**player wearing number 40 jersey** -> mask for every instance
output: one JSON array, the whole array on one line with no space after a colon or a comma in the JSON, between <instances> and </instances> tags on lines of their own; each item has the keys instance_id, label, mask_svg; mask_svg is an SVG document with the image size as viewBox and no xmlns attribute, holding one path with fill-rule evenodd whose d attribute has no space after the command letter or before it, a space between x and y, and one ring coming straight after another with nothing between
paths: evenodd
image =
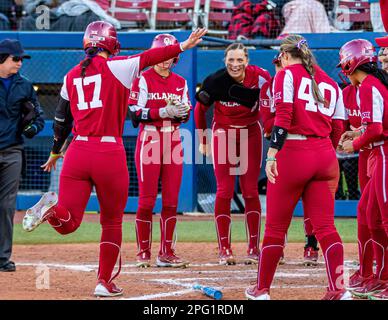
<instances>
[{"instance_id":1,"label":"player wearing number 40 jersey","mask_svg":"<svg viewBox=\"0 0 388 320\"><path fill-rule=\"evenodd\" d=\"M141 70L147 67L175 57L184 50L195 46L207 30L199 29L193 32L187 40L179 44L148 50L136 56L108 58L119 53L120 44L114 26L102 21L97 21L88 25L84 35L84 47L87 57L67 73L62 87L60 100L55 113L54 132L54 142L50 157L42 167L48 171L55 167L56 160L61 156L60 151L64 142L72 130L74 137L66 153L60 177L59 196L52 192L46 193L38 203L27 211L23 221L23 228L27 231L31 231L46 220L58 233L67 234L75 231L80 225L93 187L95 187L100 206L100 220L102 228L97 286L94 293L97 296L117 296L123 293L112 281L120 272L120 252L122 237L122 216L127 201L129 180L125 152L122 137L130 86ZM113 277L112 273L119 258L119 271Z\"/></svg>"},{"instance_id":2,"label":"player wearing number 40 jersey","mask_svg":"<svg viewBox=\"0 0 388 320\"><path fill-rule=\"evenodd\" d=\"M305 39L297 35L291 35L284 39L280 47L280 57L283 68L274 78L274 100L276 111L274 126L266 161L266 172L268 177L266 225L258 271L257 285L246 290L247 299L269 299L270 288L278 262L283 252L285 235L289 227L296 204L301 197L307 210L316 236L320 244L325 259L329 283L328 290L323 299L336 300L350 299L352 295L344 289L343 278L343 247L341 239L334 225L334 208L335 194L339 177L339 169L334 146L338 141L343 128L343 122L345 115L341 91L336 82L318 67Z\"/></svg>"}]
</instances>

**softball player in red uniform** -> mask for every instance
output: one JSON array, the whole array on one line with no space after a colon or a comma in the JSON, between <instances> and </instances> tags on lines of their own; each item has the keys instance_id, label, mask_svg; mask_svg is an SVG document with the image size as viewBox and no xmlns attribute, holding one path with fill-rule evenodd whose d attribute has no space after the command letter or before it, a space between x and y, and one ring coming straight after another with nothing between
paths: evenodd
<instances>
[{"instance_id":1,"label":"softball player in red uniform","mask_svg":"<svg viewBox=\"0 0 388 320\"><path fill-rule=\"evenodd\" d=\"M112 281L120 272L121 259L120 252L122 237L122 216L127 201L129 181L125 151L122 141L124 123L131 84L142 69L177 56L183 50L195 46L206 31L200 29L193 32L185 42L161 48L155 48L138 55L126 57L107 58L118 53L120 46L115 29L111 24L101 21L90 23L85 31L83 44L87 57L81 63L69 71L65 77L56 111L54 126L54 142L49 159L42 167L46 171L51 171L60 155L60 150L65 140L72 130L74 137L66 153L60 177L59 197L53 192L46 193L38 203L27 211L23 221L24 230L32 231L46 219L60 234L68 234L75 231L80 226L93 186L95 187L100 206L100 220L102 227L98 276L98 280L94 295L99 296L116 296L122 294L122 289L116 286ZM116 275L111 275L119 256L119 269Z\"/></svg>"},{"instance_id":2,"label":"softball player in red uniform","mask_svg":"<svg viewBox=\"0 0 388 320\"><path fill-rule=\"evenodd\" d=\"M359 260L360 264L359 268L349 279L349 290L354 290L362 287L366 280L373 276L373 240L366 221L366 208L362 208L365 210L358 210L358 242ZM343 89L343 99L348 120L346 122L344 127L348 130L356 131L362 129L360 108L357 102L357 86L349 85ZM367 166L371 148L364 148L359 151L358 162L358 175L361 194L369 180ZM338 151L341 151L340 146Z\"/></svg>"},{"instance_id":3,"label":"softball player in red uniform","mask_svg":"<svg viewBox=\"0 0 388 320\"><path fill-rule=\"evenodd\" d=\"M266 161L266 171L269 181L267 191L267 210L265 232L258 271L257 285L246 290L245 294L248 299L261 300L269 299L270 288L278 262L283 250L285 236L292 218L293 211L299 199L303 199L304 205L309 214L314 231L322 249L325 260L329 283L328 290L324 298L330 300L351 299L350 293L344 289L343 278L343 245L334 223L334 210L335 194L339 177L339 166L330 136L334 133L333 141L338 141L343 128L343 122L345 115L341 91L337 84L318 67L305 39L297 35L291 35L283 40L280 49L283 69L275 76L274 91L274 102L276 110L275 121Z\"/></svg>"},{"instance_id":4,"label":"softball player in red uniform","mask_svg":"<svg viewBox=\"0 0 388 320\"><path fill-rule=\"evenodd\" d=\"M179 56L158 64L146 71L133 83L129 102L132 118L136 118L137 114L149 114L149 117L138 117L141 124L136 146L135 159L138 176L139 190L139 202L136 217L136 230L138 250L137 259L137 267L149 267L151 256L152 222L152 215L158 191L158 183L160 177L162 189L162 208L160 219L161 240L159 253L156 262L157 266L166 267L184 267L189 263L182 260L175 254L173 241L176 223L176 213L181 182L183 163L183 153L179 129L179 125L189 119L190 103L187 83L185 79L170 70L177 63ZM179 43L174 36L167 34L160 34L155 37L152 44L152 48L157 48L172 44Z\"/></svg>"},{"instance_id":5,"label":"softball player in red uniform","mask_svg":"<svg viewBox=\"0 0 388 320\"><path fill-rule=\"evenodd\" d=\"M215 98L212 131L211 153L213 157L213 162L217 186L215 205L215 221L219 247L219 264L236 264L231 247L231 218L230 214L236 174L232 172L237 163L228 156L235 150L240 154L240 165L239 180L245 204L245 214L248 245L247 254L244 263L257 263L259 256L260 226L261 210L258 191L258 181L261 165L262 141L262 130L259 122L258 103L252 108L247 108L244 104L232 100L226 101ZM232 82L241 84L246 88L262 89L263 84L270 80L270 74L265 70L253 65L248 65L248 53L246 48L241 44L236 43L229 46L225 51L226 77L232 77ZM209 154L210 146L202 132L207 128L205 114L210 106L197 102L195 109L195 121L198 129L200 141L199 151L204 154ZM212 86L217 86L216 81ZM242 137L245 133L246 138Z\"/></svg>"},{"instance_id":6,"label":"softball player in red uniform","mask_svg":"<svg viewBox=\"0 0 388 320\"><path fill-rule=\"evenodd\" d=\"M270 139L271 133L274 125L275 115L275 109L273 101L273 92L272 94L274 78L272 78L271 81L264 84L260 93L260 115L261 121L263 125L264 135L267 139ZM314 266L318 264L318 253L319 249L317 240L314 234L311 222L308 216L308 212L304 209L304 229L306 241L306 244L304 248L303 261L304 266ZM277 54L272 61L275 66L276 74L282 69L281 63L279 58L279 54ZM280 259L279 264L285 264L284 253L283 253Z\"/></svg>"},{"instance_id":7,"label":"softball player in red uniform","mask_svg":"<svg viewBox=\"0 0 388 320\"><path fill-rule=\"evenodd\" d=\"M367 274L368 278L363 282L361 287L352 291L353 295L375 299L388 299L388 210L386 190L387 186L386 179L387 164L386 159L388 152L387 144L388 134L388 74L377 67L374 47L369 41L362 39L356 39L346 43L340 50L340 66L353 84L358 87L357 100L361 114L362 130L346 132L341 139L341 145L345 152L350 153L370 146L372 148L368 161L368 167L371 177L364 188L358 207L359 211L366 210L366 214L359 214L359 225L367 225L373 241L374 251L376 259L376 268L375 275Z\"/></svg>"}]
</instances>

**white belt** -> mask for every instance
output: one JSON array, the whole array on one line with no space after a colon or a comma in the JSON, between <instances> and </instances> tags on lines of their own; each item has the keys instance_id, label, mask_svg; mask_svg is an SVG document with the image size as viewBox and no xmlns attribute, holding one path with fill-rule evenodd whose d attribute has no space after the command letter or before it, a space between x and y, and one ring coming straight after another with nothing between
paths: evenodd
<instances>
[{"instance_id":1,"label":"white belt","mask_svg":"<svg viewBox=\"0 0 388 320\"><path fill-rule=\"evenodd\" d=\"M379 146L384 145L385 140L384 142L384 140L380 141L374 142L373 141L372 146L375 147Z\"/></svg>"},{"instance_id":2,"label":"white belt","mask_svg":"<svg viewBox=\"0 0 388 320\"><path fill-rule=\"evenodd\" d=\"M307 136L299 134L291 134L289 132L286 139L289 140L307 140Z\"/></svg>"},{"instance_id":3,"label":"white belt","mask_svg":"<svg viewBox=\"0 0 388 320\"><path fill-rule=\"evenodd\" d=\"M243 126L233 125L229 125L229 127L241 129L244 128L248 127L247 126Z\"/></svg>"},{"instance_id":4,"label":"white belt","mask_svg":"<svg viewBox=\"0 0 388 320\"><path fill-rule=\"evenodd\" d=\"M166 126L158 127L151 125L145 125L144 128L144 130L149 131L155 131L168 132L172 132L180 128L178 127L180 126Z\"/></svg>"},{"instance_id":5,"label":"white belt","mask_svg":"<svg viewBox=\"0 0 388 320\"><path fill-rule=\"evenodd\" d=\"M102 136L100 140L100 142L114 142L114 143L116 142L116 138L113 136ZM77 135L77 138L76 136L75 140L82 141L89 141L89 137L87 136L83 136Z\"/></svg>"}]
</instances>

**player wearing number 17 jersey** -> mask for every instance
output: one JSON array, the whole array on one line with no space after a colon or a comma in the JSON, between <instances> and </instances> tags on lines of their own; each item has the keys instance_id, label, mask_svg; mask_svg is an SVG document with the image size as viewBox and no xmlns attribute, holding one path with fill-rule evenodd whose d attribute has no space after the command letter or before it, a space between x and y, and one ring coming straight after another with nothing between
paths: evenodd
<instances>
[{"instance_id":1,"label":"player wearing number 17 jersey","mask_svg":"<svg viewBox=\"0 0 388 320\"><path fill-rule=\"evenodd\" d=\"M27 231L32 231L40 224L47 220L56 231L62 234L68 234L77 230L81 223L85 209L93 187L95 187L100 207L100 221L102 228L97 286L94 293L97 296L117 296L123 293L112 281L119 274L121 262L120 253L122 237L122 218L128 195L129 178L122 138L124 123L127 111L127 104L132 83L142 69L175 57L184 50L195 46L206 31L200 29L193 32L184 43L148 50L136 56L108 58L112 55L117 55L120 47L114 27L107 22L97 21L88 25L84 35L84 49L87 57L78 65L68 72L65 78L55 116L54 127L54 142L50 157L42 167L46 171L51 171L60 155L61 147L72 130L74 138L66 153L60 177L59 196L52 192L45 193L38 203L27 211L23 221L23 228ZM112 275L117 260L119 260L119 268L116 274Z\"/></svg>"},{"instance_id":2,"label":"player wearing number 17 jersey","mask_svg":"<svg viewBox=\"0 0 388 320\"><path fill-rule=\"evenodd\" d=\"M276 268L283 251L285 236L291 221L296 204L302 197L304 209L308 212L316 237L320 244L325 259L329 283L328 291L323 299L332 300L350 299L352 295L344 289L343 278L343 247L341 239L334 225L334 200L339 177L339 169L335 150L330 136L334 135L334 145L338 142L345 117L341 91L336 83L317 66L305 39L297 35L292 35L284 39L280 48L283 69L274 78L274 100L276 111L275 120L266 162L266 172L268 177L266 226L258 272L257 285L246 290L247 299L269 299L270 288Z\"/></svg>"}]
</instances>

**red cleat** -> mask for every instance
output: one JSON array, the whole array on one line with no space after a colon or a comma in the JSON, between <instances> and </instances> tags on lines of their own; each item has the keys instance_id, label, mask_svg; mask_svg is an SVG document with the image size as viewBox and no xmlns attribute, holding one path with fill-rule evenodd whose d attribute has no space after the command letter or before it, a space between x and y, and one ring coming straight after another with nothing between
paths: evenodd
<instances>
[{"instance_id":1,"label":"red cleat","mask_svg":"<svg viewBox=\"0 0 388 320\"><path fill-rule=\"evenodd\" d=\"M328 290L324 297L323 296L322 300L352 300L352 297L350 292L344 289L343 290L331 291Z\"/></svg>"},{"instance_id":2,"label":"red cleat","mask_svg":"<svg viewBox=\"0 0 388 320\"><path fill-rule=\"evenodd\" d=\"M305 246L304 251L304 258L303 265L308 266L316 266L318 263L318 253L319 249L318 248L314 248L309 246Z\"/></svg>"},{"instance_id":3,"label":"red cleat","mask_svg":"<svg viewBox=\"0 0 388 320\"><path fill-rule=\"evenodd\" d=\"M363 277L358 270L349 278L349 284L347 288L347 289L351 291L363 288L370 279L373 278L373 275L369 277Z\"/></svg>"},{"instance_id":4,"label":"red cleat","mask_svg":"<svg viewBox=\"0 0 388 320\"><path fill-rule=\"evenodd\" d=\"M372 295L374 295L383 291L388 288L388 281L381 280L376 278L377 277L372 277L372 278L365 282L365 284L362 288L356 289L352 291L352 295L359 298L367 298Z\"/></svg>"},{"instance_id":5,"label":"red cleat","mask_svg":"<svg viewBox=\"0 0 388 320\"><path fill-rule=\"evenodd\" d=\"M136 266L140 268L147 268L151 266L151 262L150 264L151 258L151 254L149 250L144 250L146 251L142 251L137 254L137 261Z\"/></svg>"},{"instance_id":6,"label":"red cleat","mask_svg":"<svg viewBox=\"0 0 388 320\"><path fill-rule=\"evenodd\" d=\"M157 258L156 265L159 267L165 267L182 268L186 268L189 264L189 262L183 260L177 256L174 252L170 252L170 253L159 254Z\"/></svg>"},{"instance_id":7,"label":"red cleat","mask_svg":"<svg viewBox=\"0 0 388 320\"><path fill-rule=\"evenodd\" d=\"M222 265L235 265L236 263L236 261L230 248L223 248L219 254L219 264Z\"/></svg>"},{"instance_id":8,"label":"red cleat","mask_svg":"<svg viewBox=\"0 0 388 320\"><path fill-rule=\"evenodd\" d=\"M247 255L244 260L244 262L246 265L251 264L258 264L260 256L260 250L257 248L250 248L247 253Z\"/></svg>"},{"instance_id":9,"label":"red cleat","mask_svg":"<svg viewBox=\"0 0 388 320\"><path fill-rule=\"evenodd\" d=\"M367 297L371 300L388 300L388 288L378 293L373 294Z\"/></svg>"}]
</instances>

